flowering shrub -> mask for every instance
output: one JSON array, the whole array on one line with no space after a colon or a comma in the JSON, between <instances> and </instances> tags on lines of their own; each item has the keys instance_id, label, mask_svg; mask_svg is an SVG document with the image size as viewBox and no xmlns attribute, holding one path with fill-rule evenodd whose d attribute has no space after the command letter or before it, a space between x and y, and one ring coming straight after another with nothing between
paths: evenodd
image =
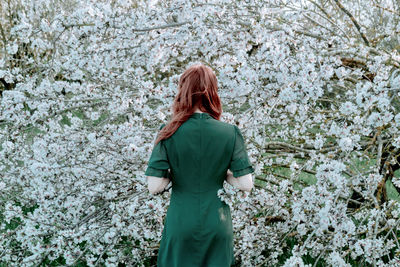
<instances>
[{"instance_id":1,"label":"flowering shrub","mask_svg":"<svg viewBox=\"0 0 400 267\"><path fill-rule=\"evenodd\" d=\"M242 266L315 266L320 265L349 266L356 262L364 266L395 266L400 263L398 233L400 208L396 196L400 186L399 170L400 139L399 1L352 1L348 0L266 1L183 1L100 1L96 0L44 1L11 0L0 2L0 163L0 264L23 266L46 264L74 265L78 264L116 266L120 263L139 266L155 259L171 191L154 196L148 194L144 172L158 127L170 116L179 76L190 64L199 61L209 64L216 71L224 112L221 120L237 125L243 132L251 161L255 168L255 187L250 194L241 192L225 183L218 196L231 206L235 238L235 256ZM387 184L395 188L387 193Z\"/></svg>"}]
</instances>

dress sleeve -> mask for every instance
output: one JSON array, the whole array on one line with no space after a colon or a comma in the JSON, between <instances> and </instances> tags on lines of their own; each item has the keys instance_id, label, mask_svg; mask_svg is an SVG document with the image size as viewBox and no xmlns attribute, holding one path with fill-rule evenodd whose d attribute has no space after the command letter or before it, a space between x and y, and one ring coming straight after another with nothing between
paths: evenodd
<instances>
[{"instance_id":1,"label":"dress sleeve","mask_svg":"<svg viewBox=\"0 0 400 267\"><path fill-rule=\"evenodd\" d=\"M147 176L152 176L162 178L169 178L170 176L168 170L170 168L166 150L164 142L166 140L162 140L156 144L153 148L148 164L145 174ZM165 125L163 123L159 129L161 130Z\"/></svg>"},{"instance_id":2,"label":"dress sleeve","mask_svg":"<svg viewBox=\"0 0 400 267\"><path fill-rule=\"evenodd\" d=\"M247 152L246 147L243 136L239 128L235 125L234 124L235 136L234 147L232 157L228 168L232 171L234 177L238 177L254 172L254 170L248 157L248 153Z\"/></svg>"}]
</instances>

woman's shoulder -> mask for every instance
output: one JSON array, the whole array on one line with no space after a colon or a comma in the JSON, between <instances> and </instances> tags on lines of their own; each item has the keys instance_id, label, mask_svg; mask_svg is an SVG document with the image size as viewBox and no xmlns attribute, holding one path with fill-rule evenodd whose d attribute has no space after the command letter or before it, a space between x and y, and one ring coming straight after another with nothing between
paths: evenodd
<instances>
[{"instance_id":1,"label":"woman's shoulder","mask_svg":"<svg viewBox=\"0 0 400 267\"><path fill-rule=\"evenodd\" d=\"M237 127L236 125L226 122L218 120L213 119L211 124L215 127L219 129L221 131L223 131L227 133L234 134L235 132L235 127Z\"/></svg>"}]
</instances>

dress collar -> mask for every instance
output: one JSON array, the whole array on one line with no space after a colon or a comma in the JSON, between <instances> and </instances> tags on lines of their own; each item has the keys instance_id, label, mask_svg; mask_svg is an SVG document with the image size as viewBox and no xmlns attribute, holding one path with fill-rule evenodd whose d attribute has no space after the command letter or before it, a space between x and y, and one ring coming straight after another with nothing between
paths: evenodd
<instances>
[{"instance_id":1,"label":"dress collar","mask_svg":"<svg viewBox=\"0 0 400 267\"><path fill-rule=\"evenodd\" d=\"M205 112L201 113L197 112L195 112L189 117L192 118L212 118L212 117L209 113Z\"/></svg>"}]
</instances>

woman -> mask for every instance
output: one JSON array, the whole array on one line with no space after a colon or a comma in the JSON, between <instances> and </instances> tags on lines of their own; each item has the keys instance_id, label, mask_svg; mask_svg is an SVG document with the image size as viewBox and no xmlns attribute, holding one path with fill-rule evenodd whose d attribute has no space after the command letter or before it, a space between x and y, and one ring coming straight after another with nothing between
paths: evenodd
<instances>
[{"instance_id":1,"label":"woman","mask_svg":"<svg viewBox=\"0 0 400 267\"><path fill-rule=\"evenodd\" d=\"M219 120L222 112L222 108L218 94L217 79L212 69L202 64L195 64L187 69L181 76L179 80L178 91L172 107L173 113L170 123L161 125L145 174L148 178L148 185L151 193L161 192L172 180L172 189L170 203L167 213L159 249L157 261L157 267L181 267L202 266L228 267L234 264L232 219L229 206L220 199L217 194L218 189L222 188L224 180L239 188L250 192L253 186L253 180L251 174L254 170L249 160L243 137L238 127Z\"/></svg>"}]
</instances>

